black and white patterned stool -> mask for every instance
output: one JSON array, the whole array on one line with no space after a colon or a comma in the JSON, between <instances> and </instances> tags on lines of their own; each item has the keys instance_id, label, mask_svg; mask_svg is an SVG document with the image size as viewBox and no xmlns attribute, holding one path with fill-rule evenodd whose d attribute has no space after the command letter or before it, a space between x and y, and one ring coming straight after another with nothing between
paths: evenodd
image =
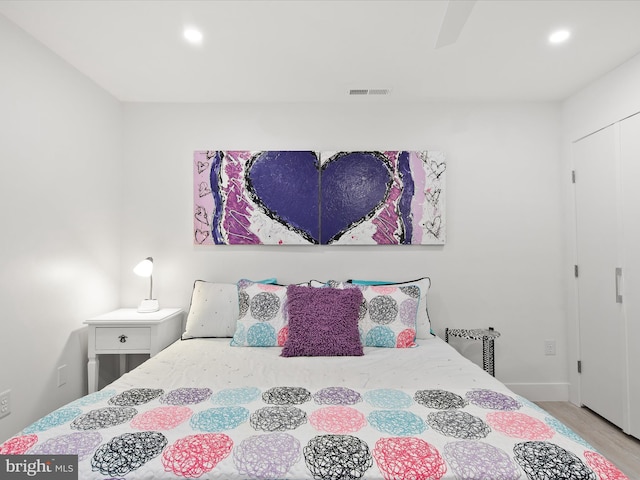
<instances>
[{"instance_id":1,"label":"black and white patterned stool","mask_svg":"<svg viewBox=\"0 0 640 480\"><path fill-rule=\"evenodd\" d=\"M455 329L445 328L445 340L448 344L450 336L460 338L472 340L478 340L482 339L483 343L483 369L493 376L495 376L494 353L494 340L500 336L500 333L491 327L487 329Z\"/></svg>"}]
</instances>

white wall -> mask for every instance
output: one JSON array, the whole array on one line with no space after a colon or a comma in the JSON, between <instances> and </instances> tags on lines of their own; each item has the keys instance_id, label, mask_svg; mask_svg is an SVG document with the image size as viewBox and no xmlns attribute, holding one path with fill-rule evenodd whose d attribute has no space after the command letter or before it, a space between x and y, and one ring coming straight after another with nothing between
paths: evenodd
<instances>
[{"instance_id":1,"label":"white wall","mask_svg":"<svg viewBox=\"0 0 640 480\"><path fill-rule=\"evenodd\" d=\"M640 89L638 81L640 77L640 55L637 55L567 99L562 103L562 127L563 141L574 141L597 130L623 119L640 111Z\"/></svg>"},{"instance_id":2,"label":"white wall","mask_svg":"<svg viewBox=\"0 0 640 480\"><path fill-rule=\"evenodd\" d=\"M562 172L565 210L564 214L567 231L565 248L567 263L565 271L570 272L577 258L575 236L575 195L573 186L568 180L574 165L572 157L572 144L580 138L621 120L640 111L640 55L637 55L566 100L562 105ZM576 363L579 358L579 327L577 303L577 283L573 275L567 275L566 281L567 325L569 338L568 351L570 390L570 399L573 403L580 404L580 378L577 372Z\"/></svg>"},{"instance_id":3,"label":"white wall","mask_svg":"<svg viewBox=\"0 0 640 480\"><path fill-rule=\"evenodd\" d=\"M86 392L86 329L81 325L84 319L118 306L122 137L122 105L0 14L0 208L2 223L0 242L0 392L11 389L12 414L0 420L0 443L38 418ZM68 383L57 388L57 368L67 364Z\"/></svg>"},{"instance_id":4,"label":"white wall","mask_svg":"<svg viewBox=\"0 0 640 480\"><path fill-rule=\"evenodd\" d=\"M227 105L125 104L124 142L125 176L121 297L125 306L135 306L146 293L147 282L130 272L135 262L149 255L155 258L154 288L161 305L188 307L193 280L233 282L242 277L255 278L276 276L282 284L315 278L345 280L351 277L402 280L428 275L433 279L429 308L437 332L442 334L445 327L494 327L503 334L496 344L496 376L517 390L535 399L566 399L568 382L563 281L564 250L560 179L559 107L555 104L469 104L439 103L395 105L356 101L352 104ZM319 150L382 149L441 149L447 156L447 243L444 247L218 246L194 246L192 239L192 151L200 149L310 149ZM481 344L457 344L480 364ZM558 356L544 356L544 339L557 340Z\"/></svg>"}]
</instances>

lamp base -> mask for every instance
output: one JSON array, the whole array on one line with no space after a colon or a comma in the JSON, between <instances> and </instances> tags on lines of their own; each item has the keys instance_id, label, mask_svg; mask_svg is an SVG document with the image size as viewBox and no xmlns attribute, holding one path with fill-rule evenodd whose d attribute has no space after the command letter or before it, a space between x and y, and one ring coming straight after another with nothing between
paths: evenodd
<instances>
[{"instance_id":1,"label":"lamp base","mask_svg":"<svg viewBox=\"0 0 640 480\"><path fill-rule=\"evenodd\" d=\"M157 299L147 299L142 301L138 307L137 312L142 313L150 313L155 312L159 310L159 303Z\"/></svg>"}]
</instances>

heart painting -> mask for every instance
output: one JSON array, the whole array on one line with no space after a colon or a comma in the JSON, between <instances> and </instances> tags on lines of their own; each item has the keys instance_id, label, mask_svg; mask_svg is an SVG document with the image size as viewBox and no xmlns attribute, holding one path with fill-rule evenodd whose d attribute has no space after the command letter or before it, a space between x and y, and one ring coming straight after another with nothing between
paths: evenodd
<instances>
[{"instance_id":1,"label":"heart painting","mask_svg":"<svg viewBox=\"0 0 640 480\"><path fill-rule=\"evenodd\" d=\"M194 243L201 244L437 244L444 244L444 177L446 165L441 154L433 152L384 151L326 152L299 151L196 151L194 155ZM438 228L433 227L437 217Z\"/></svg>"}]
</instances>

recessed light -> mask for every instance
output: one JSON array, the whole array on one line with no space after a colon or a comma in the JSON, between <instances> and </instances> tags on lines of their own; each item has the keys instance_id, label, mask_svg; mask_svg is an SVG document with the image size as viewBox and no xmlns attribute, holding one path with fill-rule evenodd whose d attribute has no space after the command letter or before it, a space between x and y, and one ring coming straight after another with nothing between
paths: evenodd
<instances>
[{"instance_id":1,"label":"recessed light","mask_svg":"<svg viewBox=\"0 0 640 480\"><path fill-rule=\"evenodd\" d=\"M558 44L562 43L566 41L570 38L571 33L567 30L560 30L553 32L549 37L549 42L553 44Z\"/></svg>"},{"instance_id":2,"label":"recessed light","mask_svg":"<svg viewBox=\"0 0 640 480\"><path fill-rule=\"evenodd\" d=\"M203 35L200 31L194 28L185 28L184 32L183 33L185 39L189 42L193 44L198 44L202 43Z\"/></svg>"}]
</instances>

